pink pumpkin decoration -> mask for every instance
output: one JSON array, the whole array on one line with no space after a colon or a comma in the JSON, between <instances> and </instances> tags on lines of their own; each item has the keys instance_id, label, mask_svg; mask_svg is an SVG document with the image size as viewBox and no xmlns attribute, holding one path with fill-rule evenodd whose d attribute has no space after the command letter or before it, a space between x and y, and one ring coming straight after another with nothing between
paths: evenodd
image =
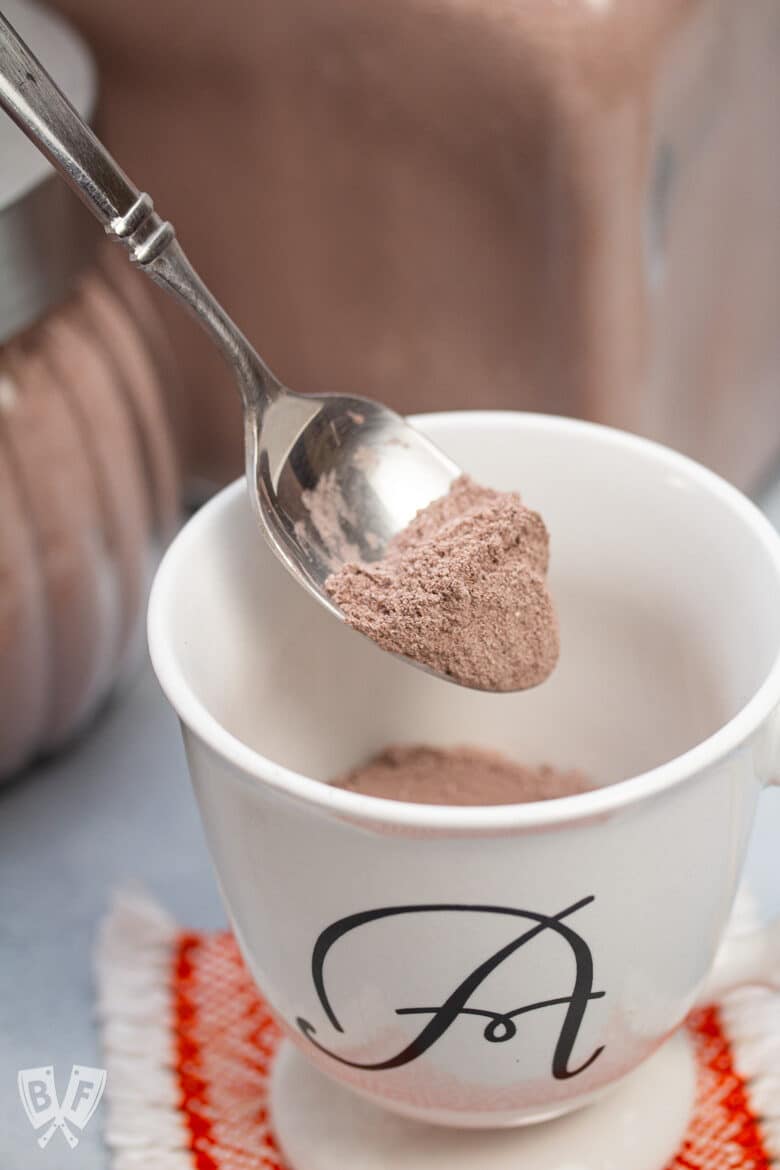
<instances>
[{"instance_id":1,"label":"pink pumpkin decoration","mask_svg":"<svg viewBox=\"0 0 780 1170\"><path fill-rule=\"evenodd\" d=\"M56 750L85 725L118 676L139 626L157 537L172 530L178 508L178 475L164 401L161 356L166 349L143 283L126 262L109 277L110 265L99 251L100 229L10 120L0 117L0 404L0 779L42 754ZM97 100L94 66L88 50L68 26L41 6L7 0L3 11L33 47L82 114L90 116Z\"/></svg>"},{"instance_id":2,"label":"pink pumpkin decoration","mask_svg":"<svg viewBox=\"0 0 780 1170\"><path fill-rule=\"evenodd\" d=\"M141 615L155 537L173 527L177 506L176 463L159 380L138 325L103 274L87 274L71 297L36 325L0 349L0 776L7 775L41 752L55 750L84 725L115 680Z\"/></svg>"}]
</instances>

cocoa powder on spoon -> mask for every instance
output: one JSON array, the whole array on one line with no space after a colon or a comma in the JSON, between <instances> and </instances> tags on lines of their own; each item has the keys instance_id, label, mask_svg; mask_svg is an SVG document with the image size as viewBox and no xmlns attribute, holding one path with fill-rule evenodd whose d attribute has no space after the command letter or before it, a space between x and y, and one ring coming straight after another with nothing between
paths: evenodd
<instances>
[{"instance_id":1,"label":"cocoa powder on spoon","mask_svg":"<svg viewBox=\"0 0 780 1170\"><path fill-rule=\"evenodd\" d=\"M536 686L547 678L555 666L559 651L558 625L546 584L549 550L549 536L540 516L523 505L518 494L482 487L464 474L455 480L448 494L422 509L409 525L391 540L382 559L371 563L349 561L326 580L325 587L352 626L373 639L382 648L404 655L467 686L490 691L514 691Z\"/></svg>"}]
</instances>

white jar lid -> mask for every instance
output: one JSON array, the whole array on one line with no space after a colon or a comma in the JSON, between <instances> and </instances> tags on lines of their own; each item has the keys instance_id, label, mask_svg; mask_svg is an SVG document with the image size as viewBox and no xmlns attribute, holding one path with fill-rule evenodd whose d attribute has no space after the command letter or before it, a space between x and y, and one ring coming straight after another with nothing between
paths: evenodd
<instances>
[{"instance_id":1,"label":"white jar lid","mask_svg":"<svg viewBox=\"0 0 780 1170\"><path fill-rule=\"evenodd\" d=\"M0 344L42 316L49 307L66 297L79 273L92 262L101 234L97 224L40 153L0 109ZM97 79L94 59L82 39L60 16L30 0L3 0L3 15L12 24L56 80L81 115L90 120L96 107Z\"/></svg>"}]
</instances>

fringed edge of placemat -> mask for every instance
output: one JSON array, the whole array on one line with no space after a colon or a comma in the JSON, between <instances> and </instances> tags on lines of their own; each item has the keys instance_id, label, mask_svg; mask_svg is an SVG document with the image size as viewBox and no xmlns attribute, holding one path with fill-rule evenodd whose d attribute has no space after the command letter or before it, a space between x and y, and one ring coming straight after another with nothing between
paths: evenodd
<instances>
[{"instance_id":1,"label":"fringed edge of placemat","mask_svg":"<svg viewBox=\"0 0 780 1170\"><path fill-rule=\"evenodd\" d=\"M142 891L124 890L116 896L100 931L95 958L98 994L97 1009L108 1076L106 1086L107 1121L104 1132L112 1157L111 1170L193 1170L196 1164L191 1149L191 1136L181 1109L181 1089L176 1065L174 1005L172 991L172 975L175 953L182 931L173 918Z\"/></svg>"},{"instance_id":2,"label":"fringed edge of placemat","mask_svg":"<svg viewBox=\"0 0 780 1170\"><path fill-rule=\"evenodd\" d=\"M780 1168L780 994L761 988L749 987L730 992L723 1000L720 1006L721 1019L733 1051L736 1071L745 1081L753 1114L757 1118L766 1152L776 1166Z\"/></svg>"},{"instance_id":3,"label":"fringed edge of placemat","mask_svg":"<svg viewBox=\"0 0 780 1170\"><path fill-rule=\"evenodd\" d=\"M733 1053L735 1069L744 1081L749 1094L750 1107L759 1124L763 1145L774 1166L780 1170L780 992L764 987L747 986L728 992L719 1003L719 1013ZM754 931L762 925L754 894L747 885L741 885L731 916L728 932L736 936Z\"/></svg>"}]
</instances>

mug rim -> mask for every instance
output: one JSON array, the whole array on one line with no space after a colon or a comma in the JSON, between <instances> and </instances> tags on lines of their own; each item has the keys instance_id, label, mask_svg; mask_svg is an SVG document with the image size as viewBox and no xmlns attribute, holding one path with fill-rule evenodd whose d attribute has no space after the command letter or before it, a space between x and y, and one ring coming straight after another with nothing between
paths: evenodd
<instances>
[{"instance_id":1,"label":"mug rim","mask_svg":"<svg viewBox=\"0 0 780 1170\"><path fill-rule=\"evenodd\" d=\"M244 782L265 784L308 805L361 822L413 829L468 832L499 832L517 829L559 826L615 812L681 784L737 749L780 707L780 645L762 683L736 713L709 736L681 754L653 768L588 792L523 804L467 806L421 804L371 796L339 788L297 772L259 753L227 730L201 702L179 666L166 627L166 599L182 553L199 529L213 520L214 513L230 509L245 490L244 476L223 488L184 524L165 552L154 577L148 604L147 631L151 663L165 696L185 726L221 758L233 765ZM694 460L662 444L603 424L535 412L485 410L429 412L407 416L412 425L441 422L477 430L499 423L512 428L520 420L562 432L596 432L602 440L664 461L669 469L684 475L735 511L770 555L780 585L780 534L756 505L725 479Z\"/></svg>"}]
</instances>

